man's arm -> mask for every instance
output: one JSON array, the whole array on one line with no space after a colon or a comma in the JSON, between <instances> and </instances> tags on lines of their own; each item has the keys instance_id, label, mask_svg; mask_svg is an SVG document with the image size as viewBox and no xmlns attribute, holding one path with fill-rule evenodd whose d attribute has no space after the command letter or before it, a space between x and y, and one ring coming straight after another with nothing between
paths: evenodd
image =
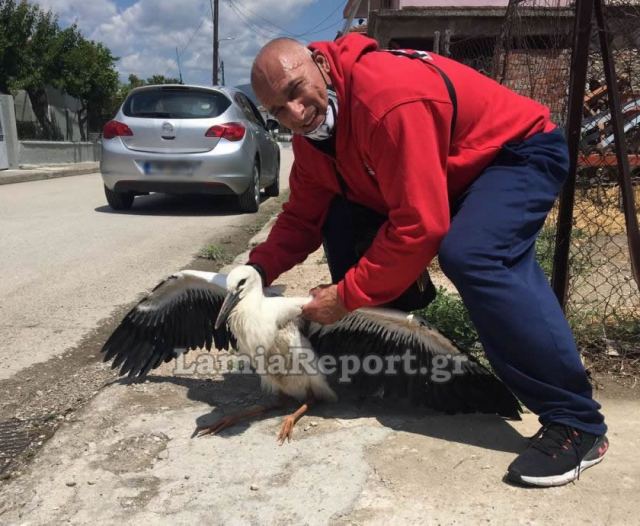
<instances>
[{"instance_id":1,"label":"man's arm","mask_svg":"<svg viewBox=\"0 0 640 526\"><path fill-rule=\"evenodd\" d=\"M330 190L317 184L312 173L304 167L302 162L295 161L289 178L290 192L289 201L283 205L283 209L272 228L266 241L251 250L248 263L259 266L262 271L265 286L271 284L279 275L305 260L307 256L318 248L322 241L322 228L329 204L334 195Z\"/></svg>"}]
</instances>

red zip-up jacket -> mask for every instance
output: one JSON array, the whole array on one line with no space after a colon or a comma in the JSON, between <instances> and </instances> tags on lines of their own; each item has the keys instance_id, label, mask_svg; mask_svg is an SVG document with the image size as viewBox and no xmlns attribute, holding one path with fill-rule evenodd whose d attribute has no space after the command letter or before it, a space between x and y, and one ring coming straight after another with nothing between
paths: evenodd
<instances>
[{"instance_id":1,"label":"red zip-up jacket","mask_svg":"<svg viewBox=\"0 0 640 526\"><path fill-rule=\"evenodd\" d=\"M322 244L321 230L331 200L341 192L336 175L336 168L347 183L347 198L389 216L369 249L338 285L338 294L348 310L389 302L400 295L431 262L450 226L450 202L461 194L494 158L503 144L555 129L545 106L513 92L467 66L431 53L429 57L452 80L457 96L457 117L452 140L450 136L453 107L446 85L436 69L420 60L395 55L378 49L376 41L358 34L350 34L334 42L319 42L308 46L323 53L330 65L329 75L337 93L339 110L335 129L336 159L321 152L301 135L293 138L294 162L290 176L290 196L266 240L251 252L249 262L262 266L268 283L304 259Z\"/></svg>"}]
</instances>

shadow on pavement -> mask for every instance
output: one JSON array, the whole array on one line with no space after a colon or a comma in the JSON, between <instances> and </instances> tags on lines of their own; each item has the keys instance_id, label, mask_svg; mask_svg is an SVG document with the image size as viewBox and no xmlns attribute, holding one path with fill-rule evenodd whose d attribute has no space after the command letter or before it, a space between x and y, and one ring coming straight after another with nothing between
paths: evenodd
<instances>
[{"instance_id":1,"label":"shadow on pavement","mask_svg":"<svg viewBox=\"0 0 640 526\"><path fill-rule=\"evenodd\" d=\"M213 216L236 215L241 214L237 205L237 199L233 196L217 196L197 194L193 195L188 194L182 195L150 194L136 197L130 210L115 211L106 204L94 209L96 212L109 214L124 215L181 216ZM261 196L261 204L265 202L268 198Z\"/></svg>"},{"instance_id":2,"label":"shadow on pavement","mask_svg":"<svg viewBox=\"0 0 640 526\"><path fill-rule=\"evenodd\" d=\"M335 388L340 400L336 403L321 403L311 409L308 415L319 418L348 420L358 418L374 418L384 426L394 430L475 446L490 450L517 453L526 447L528 437L522 437L503 417L479 413L450 415L433 411L428 408L411 406L407 400L383 400L369 397L362 399L355 390L346 385ZM223 381L207 378L176 376L148 376L148 383L163 383L168 382L187 388L187 396L191 400L215 406L213 411L197 418L194 428L208 426L223 416L245 409L249 406L271 402L273 398L261 393L259 376L252 374L240 374L226 373ZM229 438L241 434L256 421L292 413L298 406L292 401L290 406L276 410L237 424L220 432L218 437ZM118 382L127 384L132 381L124 379Z\"/></svg>"}]
</instances>

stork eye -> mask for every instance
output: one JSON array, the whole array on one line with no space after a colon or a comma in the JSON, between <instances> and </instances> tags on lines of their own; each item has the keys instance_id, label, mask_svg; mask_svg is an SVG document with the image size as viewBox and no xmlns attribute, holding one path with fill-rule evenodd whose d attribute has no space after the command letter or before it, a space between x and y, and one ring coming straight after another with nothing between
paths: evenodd
<instances>
[{"instance_id":1,"label":"stork eye","mask_svg":"<svg viewBox=\"0 0 640 526\"><path fill-rule=\"evenodd\" d=\"M246 278L241 279L238 283L238 287L242 287L246 282Z\"/></svg>"}]
</instances>

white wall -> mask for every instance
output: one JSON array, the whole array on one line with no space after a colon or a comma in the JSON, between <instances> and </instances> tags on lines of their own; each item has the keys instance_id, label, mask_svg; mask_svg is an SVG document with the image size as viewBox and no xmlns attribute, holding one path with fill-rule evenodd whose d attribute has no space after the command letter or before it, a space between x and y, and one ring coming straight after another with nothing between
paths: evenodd
<instances>
[{"instance_id":1,"label":"white wall","mask_svg":"<svg viewBox=\"0 0 640 526\"><path fill-rule=\"evenodd\" d=\"M1 145L6 152L7 162L9 168L17 168L19 161L19 144L17 135L13 96L0 93L0 112L2 115L4 140Z\"/></svg>"}]
</instances>

